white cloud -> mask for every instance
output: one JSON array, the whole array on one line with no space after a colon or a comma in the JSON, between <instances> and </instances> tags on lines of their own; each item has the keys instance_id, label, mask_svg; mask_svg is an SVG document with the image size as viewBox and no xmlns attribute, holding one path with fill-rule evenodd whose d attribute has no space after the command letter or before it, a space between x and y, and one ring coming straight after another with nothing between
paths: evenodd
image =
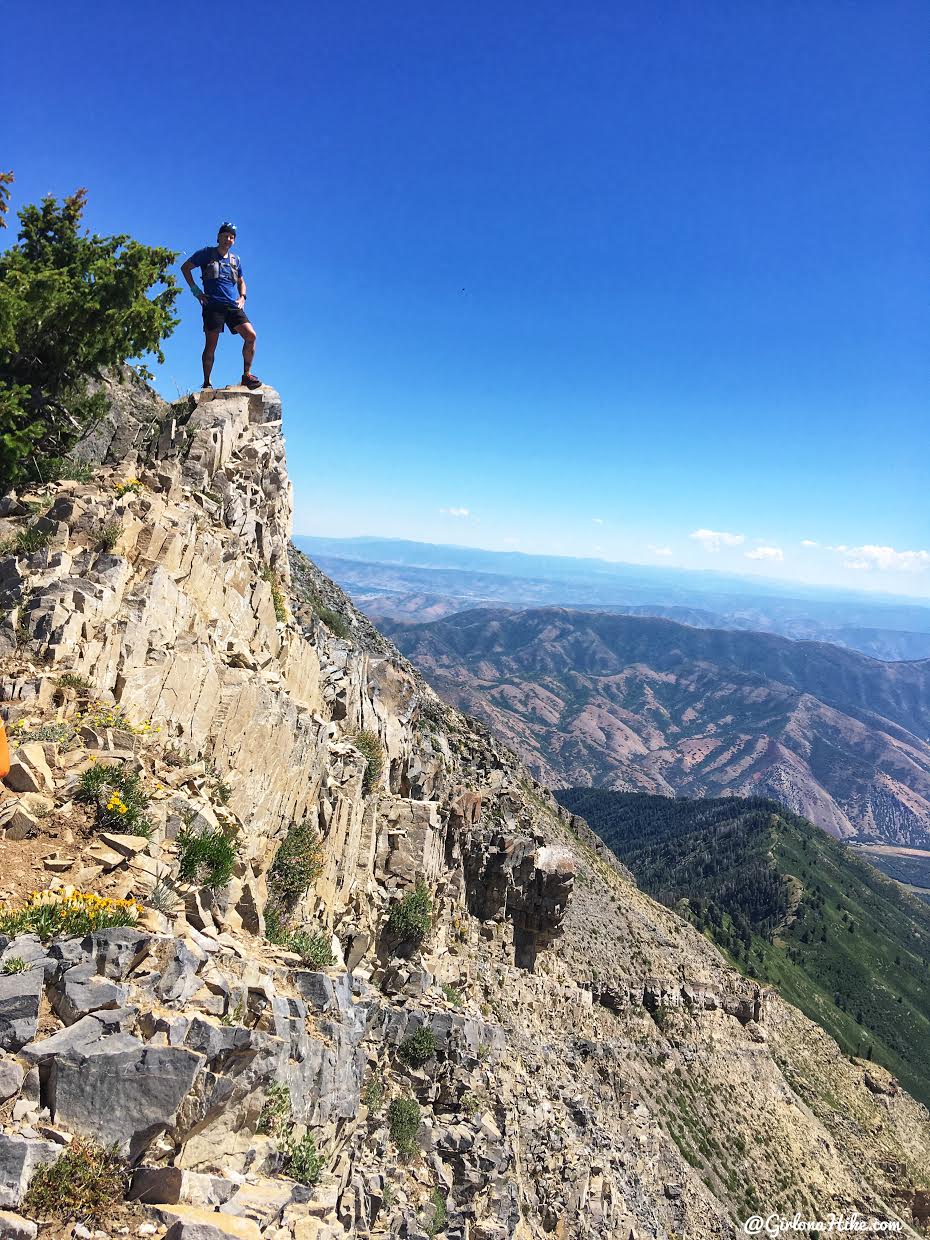
<instances>
[{"instance_id":1,"label":"white cloud","mask_svg":"<svg viewBox=\"0 0 930 1240\"><path fill-rule=\"evenodd\" d=\"M471 515L470 510L466 507L445 507L438 510L442 515L446 515L455 518L467 518Z\"/></svg>"},{"instance_id":2,"label":"white cloud","mask_svg":"<svg viewBox=\"0 0 930 1240\"><path fill-rule=\"evenodd\" d=\"M857 560L866 562L881 571L914 572L923 572L930 566L930 550L907 550L899 551L887 546L864 545L851 550Z\"/></svg>"},{"instance_id":3,"label":"white cloud","mask_svg":"<svg viewBox=\"0 0 930 1240\"><path fill-rule=\"evenodd\" d=\"M780 547L762 545L744 553L745 557L755 560L784 561L784 552Z\"/></svg>"},{"instance_id":4,"label":"white cloud","mask_svg":"<svg viewBox=\"0 0 930 1240\"><path fill-rule=\"evenodd\" d=\"M800 546L807 548L815 548L820 545L816 540L805 539L800 542Z\"/></svg>"},{"instance_id":5,"label":"white cloud","mask_svg":"<svg viewBox=\"0 0 930 1240\"><path fill-rule=\"evenodd\" d=\"M858 571L869 571L874 569L880 572L921 573L930 568L930 550L897 550L893 547L870 544L856 546L840 545L826 546L825 550L845 557L843 566Z\"/></svg>"},{"instance_id":6,"label":"white cloud","mask_svg":"<svg viewBox=\"0 0 930 1240\"><path fill-rule=\"evenodd\" d=\"M604 522L602 518L598 517L593 517L591 522L598 525L602 525Z\"/></svg>"},{"instance_id":7,"label":"white cloud","mask_svg":"<svg viewBox=\"0 0 930 1240\"><path fill-rule=\"evenodd\" d=\"M722 547L733 547L742 544L745 540L745 535L728 532L716 531L702 528L694 531L689 535L690 539L700 542L705 549L710 552L719 552Z\"/></svg>"},{"instance_id":8,"label":"white cloud","mask_svg":"<svg viewBox=\"0 0 930 1240\"><path fill-rule=\"evenodd\" d=\"M648 549L653 555L664 558L671 557L673 553L672 548L667 546L661 546L649 545Z\"/></svg>"}]
</instances>

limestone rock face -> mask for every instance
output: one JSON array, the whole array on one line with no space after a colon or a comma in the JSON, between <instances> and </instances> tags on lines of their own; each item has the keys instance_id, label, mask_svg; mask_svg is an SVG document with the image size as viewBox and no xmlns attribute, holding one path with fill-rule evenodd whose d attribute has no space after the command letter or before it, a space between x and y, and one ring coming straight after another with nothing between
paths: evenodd
<instances>
[{"instance_id":1,"label":"limestone rock face","mask_svg":"<svg viewBox=\"0 0 930 1240\"><path fill-rule=\"evenodd\" d=\"M332 1240L345 1235L501 1240L731 1236L758 1206L814 1218L856 1209L876 1218L923 1218L930 1165L926 1112L876 1066L852 1063L820 1029L729 966L697 932L645 896L585 823L566 812L482 726L450 709L316 567L289 547L292 508L278 395L230 388L167 406L130 383L114 392L112 415L81 451L99 464L93 484L57 483L0 507L0 542L35 518L48 540L37 552L0 559L0 703L14 742L14 775L0 791L0 899L19 909L37 887L54 903L77 888L134 905L129 924L60 936L23 931L1 939L0 1004L0 1208L19 1209L31 1176L75 1134L117 1146L134 1168L132 1189L158 1233L182 1240ZM128 829L112 790L143 789L141 834ZM227 858L217 872L194 852L197 844Z\"/></svg>"},{"instance_id":2,"label":"limestone rock face","mask_svg":"<svg viewBox=\"0 0 930 1240\"><path fill-rule=\"evenodd\" d=\"M41 970L30 969L25 972L9 975L0 975L0 1050L18 1050L33 1037L37 1029L40 1001L44 978Z\"/></svg>"}]
</instances>

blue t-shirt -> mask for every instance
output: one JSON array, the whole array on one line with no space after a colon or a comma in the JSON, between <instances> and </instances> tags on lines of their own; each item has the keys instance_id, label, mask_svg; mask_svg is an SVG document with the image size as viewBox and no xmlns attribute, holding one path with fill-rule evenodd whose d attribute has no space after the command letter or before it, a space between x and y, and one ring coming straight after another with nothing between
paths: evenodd
<instances>
[{"instance_id":1,"label":"blue t-shirt","mask_svg":"<svg viewBox=\"0 0 930 1240\"><path fill-rule=\"evenodd\" d=\"M205 295L210 302L235 305L239 297L238 281L243 275L240 259L230 251L225 257L221 257L218 247L212 246L200 249L192 255L189 262L200 267Z\"/></svg>"}]
</instances>

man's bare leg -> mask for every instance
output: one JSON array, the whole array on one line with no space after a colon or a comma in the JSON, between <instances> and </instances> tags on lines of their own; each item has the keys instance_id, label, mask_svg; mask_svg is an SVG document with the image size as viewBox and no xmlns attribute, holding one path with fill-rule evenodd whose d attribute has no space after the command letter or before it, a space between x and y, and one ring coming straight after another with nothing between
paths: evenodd
<instances>
[{"instance_id":1,"label":"man's bare leg","mask_svg":"<svg viewBox=\"0 0 930 1240\"><path fill-rule=\"evenodd\" d=\"M209 331L205 333L205 346L202 354L203 376L203 386L206 388L210 386L210 382L215 353L220 332L218 331Z\"/></svg>"},{"instance_id":2,"label":"man's bare leg","mask_svg":"<svg viewBox=\"0 0 930 1240\"><path fill-rule=\"evenodd\" d=\"M251 374L251 367L254 359L256 339L256 333L251 323L243 323L236 330L243 340L242 352L243 364L243 375Z\"/></svg>"}]
</instances>

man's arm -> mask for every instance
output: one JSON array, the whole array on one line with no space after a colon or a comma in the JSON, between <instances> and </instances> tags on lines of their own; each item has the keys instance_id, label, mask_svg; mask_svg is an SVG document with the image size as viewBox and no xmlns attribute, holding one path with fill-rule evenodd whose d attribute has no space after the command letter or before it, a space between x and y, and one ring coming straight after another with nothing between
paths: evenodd
<instances>
[{"instance_id":1,"label":"man's arm","mask_svg":"<svg viewBox=\"0 0 930 1240\"><path fill-rule=\"evenodd\" d=\"M181 267L182 274L189 287L197 299L202 303L205 299L205 295L201 289L196 285L192 276L192 272L195 265L192 259L187 259Z\"/></svg>"},{"instance_id":2,"label":"man's arm","mask_svg":"<svg viewBox=\"0 0 930 1240\"><path fill-rule=\"evenodd\" d=\"M247 292L245 279L240 272L238 280L238 287L239 295L238 304L241 309L244 305Z\"/></svg>"}]
</instances>

